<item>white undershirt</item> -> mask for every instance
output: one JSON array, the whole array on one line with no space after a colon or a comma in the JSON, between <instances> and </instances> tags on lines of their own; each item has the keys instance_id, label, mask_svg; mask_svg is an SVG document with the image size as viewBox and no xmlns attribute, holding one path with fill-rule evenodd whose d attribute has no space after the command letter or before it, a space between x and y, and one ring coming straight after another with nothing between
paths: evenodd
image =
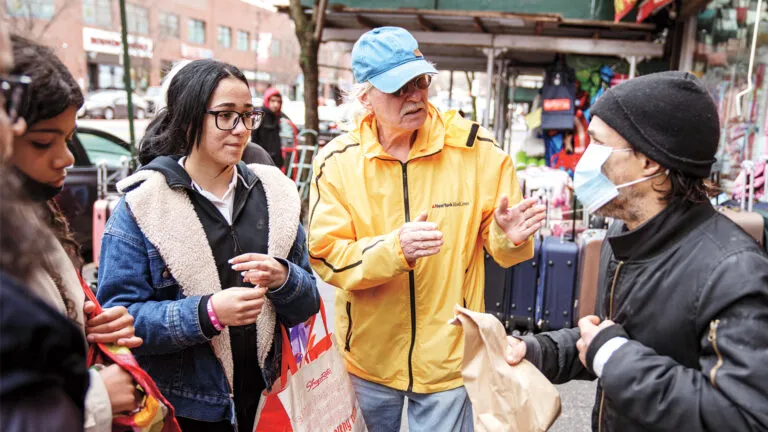
<instances>
[{"instance_id":1,"label":"white undershirt","mask_svg":"<svg viewBox=\"0 0 768 432\"><path fill-rule=\"evenodd\" d=\"M222 198L219 198L215 195L205 190L192 179L191 186L207 199L215 206L230 225L232 224L236 186L238 177L239 177L236 165L233 168L233 175L227 189ZM184 168L184 162L187 157L183 157L177 163Z\"/></svg>"}]
</instances>

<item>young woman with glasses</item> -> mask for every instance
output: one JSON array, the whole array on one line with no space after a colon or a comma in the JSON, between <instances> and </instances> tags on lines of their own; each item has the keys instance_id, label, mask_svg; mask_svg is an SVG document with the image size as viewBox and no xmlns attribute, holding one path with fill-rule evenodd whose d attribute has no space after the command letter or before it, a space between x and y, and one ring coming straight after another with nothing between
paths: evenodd
<instances>
[{"instance_id":1,"label":"young woman with glasses","mask_svg":"<svg viewBox=\"0 0 768 432\"><path fill-rule=\"evenodd\" d=\"M54 199L61 190L69 167L75 160L67 145L76 129L76 112L83 103L83 96L74 78L50 49L18 36L12 36L12 48L14 63L10 78L1 80L6 111L16 125L26 123L26 131L14 134L12 153L6 163L20 180L24 199L31 202L44 216L44 220L56 237L45 255L39 257L41 268L25 281L33 293L64 314L83 331L89 342L117 343L132 348L140 345L142 341L134 336L133 319L124 306L106 309L98 316L89 320L85 317L94 305L86 302L78 274L82 261L79 255L79 247ZM111 431L113 414L134 409L136 405L135 386L131 375L117 365L112 365L105 368L90 370L90 383L85 403L85 430L90 431Z\"/></svg>"},{"instance_id":2,"label":"young woman with glasses","mask_svg":"<svg viewBox=\"0 0 768 432\"><path fill-rule=\"evenodd\" d=\"M136 317L136 333L146 341L134 354L175 408L183 431L214 431L251 430L262 391L271 387L280 372L280 324L290 327L303 322L319 310L319 296L306 252L304 231L299 222L300 203L295 185L274 166L243 164L240 160L251 132L260 123L261 113L253 107L247 80L236 67L212 60L197 60L185 66L172 78L168 91L168 104L151 123L140 147L141 170L117 185L126 194L108 222L102 242L98 297L106 306L123 305Z\"/></svg>"}]
</instances>

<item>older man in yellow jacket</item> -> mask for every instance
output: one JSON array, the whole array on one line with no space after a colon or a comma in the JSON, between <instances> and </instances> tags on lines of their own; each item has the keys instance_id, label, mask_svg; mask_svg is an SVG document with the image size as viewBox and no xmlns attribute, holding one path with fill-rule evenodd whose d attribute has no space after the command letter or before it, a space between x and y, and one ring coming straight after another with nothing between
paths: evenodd
<instances>
[{"instance_id":1,"label":"older man in yellow jacket","mask_svg":"<svg viewBox=\"0 0 768 432\"><path fill-rule=\"evenodd\" d=\"M441 113L426 100L432 75L438 72L424 58L415 39L404 28L384 27L367 32L357 41L352 52L352 69L360 88L359 100L367 111L355 130L330 142L314 160L310 200L309 253L314 270L327 282L339 288L336 294L335 331L357 393L364 419L371 431L399 431L404 397L408 397L410 430L451 431L472 430L471 407L460 375L463 350L461 327L447 325L456 304L478 311L484 309L484 247L500 265L509 266L533 258L531 236L542 224L544 209L532 200L523 201L511 158L497 147L488 131L452 112Z\"/></svg>"}]
</instances>

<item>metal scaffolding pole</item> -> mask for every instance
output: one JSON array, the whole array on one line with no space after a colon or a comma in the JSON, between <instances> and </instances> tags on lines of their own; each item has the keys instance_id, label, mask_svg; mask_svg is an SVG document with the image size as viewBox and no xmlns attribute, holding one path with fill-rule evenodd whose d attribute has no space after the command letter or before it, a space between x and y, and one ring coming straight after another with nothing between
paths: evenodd
<instances>
[{"instance_id":1,"label":"metal scaffolding pole","mask_svg":"<svg viewBox=\"0 0 768 432\"><path fill-rule=\"evenodd\" d=\"M485 112L483 116L483 127L488 128L490 124L490 114L492 98L493 89L494 73L494 62L496 50L493 48L483 50L487 56L487 83L486 104L486 108Z\"/></svg>"},{"instance_id":2,"label":"metal scaffolding pole","mask_svg":"<svg viewBox=\"0 0 768 432\"><path fill-rule=\"evenodd\" d=\"M448 103L448 110L450 110L452 106L452 95L453 87L454 71L452 70L450 71L449 80Z\"/></svg>"},{"instance_id":3,"label":"metal scaffolding pole","mask_svg":"<svg viewBox=\"0 0 768 432\"><path fill-rule=\"evenodd\" d=\"M127 112L129 127L130 147L131 155L135 157L135 135L133 117L133 104L132 95L131 72L129 49L127 34L127 22L125 0L119 0L119 4L121 24L121 33L123 53L124 81L124 85L127 96Z\"/></svg>"}]
</instances>

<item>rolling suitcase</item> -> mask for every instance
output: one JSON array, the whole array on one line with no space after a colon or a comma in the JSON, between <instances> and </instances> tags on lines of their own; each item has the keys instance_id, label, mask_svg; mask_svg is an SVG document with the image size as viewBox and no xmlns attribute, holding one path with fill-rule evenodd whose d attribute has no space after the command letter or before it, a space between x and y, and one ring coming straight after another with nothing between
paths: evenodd
<instances>
[{"instance_id":1,"label":"rolling suitcase","mask_svg":"<svg viewBox=\"0 0 768 432\"><path fill-rule=\"evenodd\" d=\"M495 316L504 324L505 329L509 330L509 322L506 318L507 314L508 294L511 278L511 269L505 269L495 262L492 256L485 251L485 305L486 312Z\"/></svg>"},{"instance_id":2,"label":"rolling suitcase","mask_svg":"<svg viewBox=\"0 0 768 432\"><path fill-rule=\"evenodd\" d=\"M740 207L736 208L725 206L718 207L719 211L730 219L756 240L761 247L764 247L765 227L765 220L760 213L753 211L754 199L755 177L754 164L749 161L745 161L743 165L746 177L745 180L744 188L741 192Z\"/></svg>"},{"instance_id":3,"label":"rolling suitcase","mask_svg":"<svg viewBox=\"0 0 768 432\"><path fill-rule=\"evenodd\" d=\"M573 326L578 326L578 320L585 316L594 314L595 310L598 287L598 280L601 248L606 235L606 229L590 229L580 234L577 240L577 245L579 250L578 267L578 272L575 296L573 316Z\"/></svg>"},{"instance_id":4,"label":"rolling suitcase","mask_svg":"<svg viewBox=\"0 0 768 432\"><path fill-rule=\"evenodd\" d=\"M569 328L572 324L574 297L578 259L578 246L574 242L566 240L562 237L548 236L543 239L541 247L541 261L536 303L536 322L540 330L545 331Z\"/></svg>"},{"instance_id":5,"label":"rolling suitcase","mask_svg":"<svg viewBox=\"0 0 768 432\"><path fill-rule=\"evenodd\" d=\"M120 196L114 195L116 196L108 196L98 200L94 203L93 210L92 239L92 246L93 262L98 263L100 256L101 242L105 229L106 224L113 211L120 200Z\"/></svg>"},{"instance_id":6,"label":"rolling suitcase","mask_svg":"<svg viewBox=\"0 0 768 432\"><path fill-rule=\"evenodd\" d=\"M534 243L534 257L530 260L518 264L511 269L511 282L509 288L509 296L507 307L507 314L511 329L515 329L535 331L535 323L536 294L540 263L541 240L536 239Z\"/></svg>"}]
</instances>

